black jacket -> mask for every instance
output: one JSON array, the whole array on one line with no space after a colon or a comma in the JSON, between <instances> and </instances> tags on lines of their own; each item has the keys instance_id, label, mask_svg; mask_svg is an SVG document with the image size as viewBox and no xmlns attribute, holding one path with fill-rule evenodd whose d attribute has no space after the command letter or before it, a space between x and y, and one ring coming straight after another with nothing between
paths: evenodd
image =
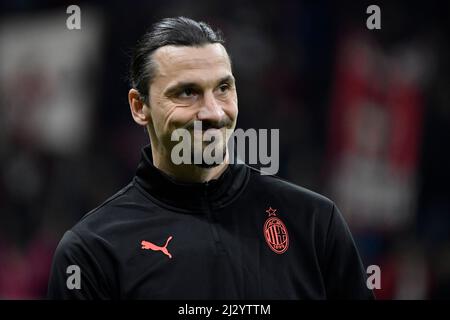
<instances>
[{"instance_id":1,"label":"black jacket","mask_svg":"<svg viewBox=\"0 0 450 320\"><path fill-rule=\"evenodd\" d=\"M373 299L373 294L366 286L366 274L349 230L336 206L327 198L273 176L261 175L259 171L242 164L229 165L220 178L206 183L179 183L152 166L151 149L147 146L142 153L142 159L132 182L100 206L84 216L61 240L54 256L49 285L49 298L56 299L292 299ZM81 273L81 289L67 287L67 278L73 274L67 268L71 265L79 266Z\"/></svg>"}]
</instances>

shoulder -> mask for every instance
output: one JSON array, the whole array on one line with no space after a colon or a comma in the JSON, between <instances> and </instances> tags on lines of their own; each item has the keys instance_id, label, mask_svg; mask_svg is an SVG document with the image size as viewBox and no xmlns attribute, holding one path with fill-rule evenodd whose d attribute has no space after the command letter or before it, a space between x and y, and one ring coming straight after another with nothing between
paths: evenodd
<instances>
[{"instance_id":1,"label":"shoulder","mask_svg":"<svg viewBox=\"0 0 450 320\"><path fill-rule=\"evenodd\" d=\"M81 265L87 268L98 270L109 275L113 273L108 269L112 266L110 250L118 244L125 234L121 230L128 219L132 219L140 202L143 202L137 197L143 197L131 182L97 207L87 213L73 226L69 230L65 232L56 249L54 257L54 262L55 266L60 265L74 264Z\"/></svg>"},{"instance_id":2,"label":"shoulder","mask_svg":"<svg viewBox=\"0 0 450 320\"><path fill-rule=\"evenodd\" d=\"M333 207L335 206L334 202L325 196L316 192L288 181L276 175L264 174L264 172L250 166L247 166L250 172L250 177L249 181L250 185L264 193L270 193L270 195L286 201L289 203L294 203L301 206L320 208L330 212L333 211Z\"/></svg>"},{"instance_id":3,"label":"shoulder","mask_svg":"<svg viewBox=\"0 0 450 320\"><path fill-rule=\"evenodd\" d=\"M70 231L74 233L83 240L89 242L93 238L110 238L110 235L116 234L117 229L128 221L134 219L138 216L142 216L143 211L147 214L153 210L152 205L137 187L133 181L110 197L98 206L85 214L82 217L76 224L71 227Z\"/></svg>"}]
</instances>

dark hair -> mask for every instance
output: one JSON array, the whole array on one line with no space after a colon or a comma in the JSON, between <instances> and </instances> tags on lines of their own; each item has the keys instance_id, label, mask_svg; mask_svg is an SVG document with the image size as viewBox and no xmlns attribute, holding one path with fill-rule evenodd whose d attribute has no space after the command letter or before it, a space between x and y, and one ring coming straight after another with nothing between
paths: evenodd
<instances>
[{"instance_id":1,"label":"dark hair","mask_svg":"<svg viewBox=\"0 0 450 320\"><path fill-rule=\"evenodd\" d=\"M138 42L131 60L129 80L131 86L139 92L145 103L148 103L148 90L155 73L155 67L152 60L152 53L159 48L167 45L186 46L201 46L207 44L219 43L223 44L224 40L222 34L219 30L213 31L209 25L203 22L198 22L185 17L176 17L174 18L166 18L154 24L143 36Z\"/></svg>"}]
</instances>

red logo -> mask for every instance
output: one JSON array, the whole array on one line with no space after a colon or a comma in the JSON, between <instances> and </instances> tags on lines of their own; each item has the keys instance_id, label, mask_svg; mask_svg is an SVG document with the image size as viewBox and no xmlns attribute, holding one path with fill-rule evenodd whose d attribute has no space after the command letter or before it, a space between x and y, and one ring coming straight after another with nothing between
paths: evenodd
<instances>
[{"instance_id":1,"label":"red logo","mask_svg":"<svg viewBox=\"0 0 450 320\"><path fill-rule=\"evenodd\" d=\"M266 211L269 215L264 225L263 233L264 232L265 239L271 250L278 254L282 254L288 249L289 245L289 238L287 229L283 222L277 217L275 213L278 209L273 209L270 207Z\"/></svg>"},{"instance_id":2,"label":"red logo","mask_svg":"<svg viewBox=\"0 0 450 320\"><path fill-rule=\"evenodd\" d=\"M172 258L172 256L169 252L167 248L167 246L169 242L173 237L171 236L170 235L163 247L159 246L156 245L148 241L143 240L142 242L141 240L141 245L142 245L141 249L149 249L155 251L160 251L162 252L170 258Z\"/></svg>"}]
</instances>

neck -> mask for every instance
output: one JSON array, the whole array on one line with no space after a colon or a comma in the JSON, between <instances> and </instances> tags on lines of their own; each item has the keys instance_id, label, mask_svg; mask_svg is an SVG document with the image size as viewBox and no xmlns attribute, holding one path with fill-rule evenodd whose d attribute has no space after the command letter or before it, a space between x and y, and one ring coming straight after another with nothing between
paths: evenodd
<instances>
[{"instance_id":1,"label":"neck","mask_svg":"<svg viewBox=\"0 0 450 320\"><path fill-rule=\"evenodd\" d=\"M208 168L197 166L193 164L186 164L176 165L171 161L170 157L166 157L152 148L153 164L154 166L168 175L172 177L176 180L183 182L199 182L201 183L216 179L218 179L221 175L226 169L229 163L228 158L228 151L226 155L225 161L217 166Z\"/></svg>"}]
</instances>

